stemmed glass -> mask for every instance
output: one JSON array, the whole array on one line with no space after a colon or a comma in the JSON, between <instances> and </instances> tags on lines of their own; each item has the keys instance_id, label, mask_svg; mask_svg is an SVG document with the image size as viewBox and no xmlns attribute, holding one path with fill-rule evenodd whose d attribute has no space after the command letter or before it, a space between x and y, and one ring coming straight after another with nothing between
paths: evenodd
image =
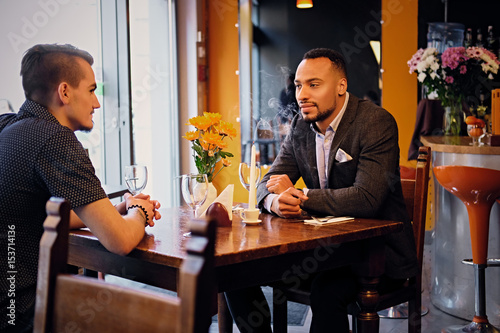
<instances>
[{"instance_id":1,"label":"stemmed glass","mask_svg":"<svg viewBox=\"0 0 500 333\"><path fill-rule=\"evenodd\" d=\"M243 162L239 164L239 178L242 185L249 191L250 189L250 172L251 168L249 164L244 162ZM260 180L261 176L261 170L260 163L256 162L255 184L256 188Z\"/></svg>"},{"instance_id":2,"label":"stemmed glass","mask_svg":"<svg viewBox=\"0 0 500 333\"><path fill-rule=\"evenodd\" d=\"M487 128L476 125L467 125L467 131L468 135L472 138L472 142L469 144L474 146L478 146L482 145L481 139L486 135L486 129Z\"/></svg>"},{"instance_id":3,"label":"stemmed glass","mask_svg":"<svg viewBox=\"0 0 500 333\"><path fill-rule=\"evenodd\" d=\"M205 201L207 196L208 190L208 179L206 174L187 174L181 176L181 189L183 197L185 201L193 210L193 214L196 219L196 211L198 207L202 205Z\"/></svg>"},{"instance_id":4,"label":"stemmed glass","mask_svg":"<svg viewBox=\"0 0 500 333\"><path fill-rule=\"evenodd\" d=\"M132 195L135 195L139 193L146 187L147 181L147 167L140 165L131 165L125 167L125 175L124 175L127 186Z\"/></svg>"},{"instance_id":5,"label":"stemmed glass","mask_svg":"<svg viewBox=\"0 0 500 333\"><path fill-rule=\"evenodd\" d=\"M208 179L206 174L187 174L181 176L181 190L183 197L185 201L192 209L194 218L196 218L196 212L197 208L201 206L205 202L208 192ZM191 232L183 233L183 236L187 237L191 236Z\"/></svg>"}]
</instances>

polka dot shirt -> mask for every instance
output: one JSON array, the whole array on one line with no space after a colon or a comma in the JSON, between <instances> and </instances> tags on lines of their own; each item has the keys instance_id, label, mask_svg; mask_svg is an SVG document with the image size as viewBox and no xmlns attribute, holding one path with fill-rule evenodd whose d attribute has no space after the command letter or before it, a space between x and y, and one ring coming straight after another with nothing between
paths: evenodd
<instances>
[{"instance_id":1,"label":"polka dot shirt","mask_svg":"<svg viewBox=\"0 0 500 333\"><path fill-rule=\"evenodd\" d=\"M15 302L16 318L34 305L35 299L39 244L43 230L43 223L46 217L45 204L51 196L61 197L69 200L73 209L107 197L91 163L81 144L70 129L60 124L46 108L28 99L17 114L0 114L0 236L2 248L0 250L0 300L1 312L0 331L8 325L9 304Z\"/></svg>"}]
</instances>

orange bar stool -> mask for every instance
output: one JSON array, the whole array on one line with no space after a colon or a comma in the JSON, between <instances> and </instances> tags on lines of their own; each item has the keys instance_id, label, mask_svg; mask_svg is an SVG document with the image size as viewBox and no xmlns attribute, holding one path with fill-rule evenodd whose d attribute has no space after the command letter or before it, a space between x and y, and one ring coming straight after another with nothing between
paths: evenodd
<instances>
[{"instance_id":1,"label":"orange bar stool","mask_svg":"<svg viewBox=\"0 0 500 333\"><path fill-rule=\"evenodd\" d=\"M500 198L500 170L475 167L450 165L452 166L438 166L433 169L437 181L448 191L459 198L466 206L468 214L470 229L474 271L475 287L475 313L473 321L469 324L465 326L453 326L442 330L442 333L468 332L489 333L491 332L496 333L500 331L489 323L486 312L485 270L488 265L487 253L488 247L489 222L491 209L497 198Z\"/></svg>"}]
</instances>

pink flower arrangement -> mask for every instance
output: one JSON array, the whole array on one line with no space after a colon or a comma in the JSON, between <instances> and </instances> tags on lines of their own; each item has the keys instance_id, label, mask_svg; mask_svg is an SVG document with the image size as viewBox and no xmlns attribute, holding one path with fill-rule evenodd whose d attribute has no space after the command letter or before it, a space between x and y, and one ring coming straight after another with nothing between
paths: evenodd
<instances>
[{"instance_id":1,"label":"pink flower arrangement","mask_svg":"<svg viewBox=\"0 0 500 333\"><path fill-rule=\"evenodd\" d=\"M492 90L487 81L493 80L498 73L500 63L494 54L484 48L472 47L466 49L463 47L453 47L446 49L440 56L435 48L419 49L408 62L410 73L418 73L417 79L420 83L428 88L430 92L435 92L441 101L443 106L459 105L464 101L477 104L480 89L484 86L487 91Z\"/></svg>"},{"instance_id":2,"label":"pink flower arrangement","mask_svg":"<svg viewBox=\"0 0 500 333\"><path fill-rule=\"evenodd\" d=\"M465 55L465 48L463 47L452 47L454 48L449 48L444 51L441 57L442 62L442 66L445 68L447 67L451 69L455 69L461 64L469 58Z\"/></svg>"}]
</instances>

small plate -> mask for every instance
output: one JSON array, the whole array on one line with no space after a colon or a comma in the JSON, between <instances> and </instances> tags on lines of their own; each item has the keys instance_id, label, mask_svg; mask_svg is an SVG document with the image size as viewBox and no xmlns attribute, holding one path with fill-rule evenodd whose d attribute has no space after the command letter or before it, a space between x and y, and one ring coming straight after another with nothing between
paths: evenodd
<instances>
[{"instance_id":1,"label":"small plate","mask_svg":"<svg viewBox=\"0 0 500 333\"><path fill-rule=\"evenodd\" d=\"M250 225L257 224L261 223L263 221L259 219L257 220L249 221L245 220L241 220L245 223Z\"/></svg>"}]
</instances>

